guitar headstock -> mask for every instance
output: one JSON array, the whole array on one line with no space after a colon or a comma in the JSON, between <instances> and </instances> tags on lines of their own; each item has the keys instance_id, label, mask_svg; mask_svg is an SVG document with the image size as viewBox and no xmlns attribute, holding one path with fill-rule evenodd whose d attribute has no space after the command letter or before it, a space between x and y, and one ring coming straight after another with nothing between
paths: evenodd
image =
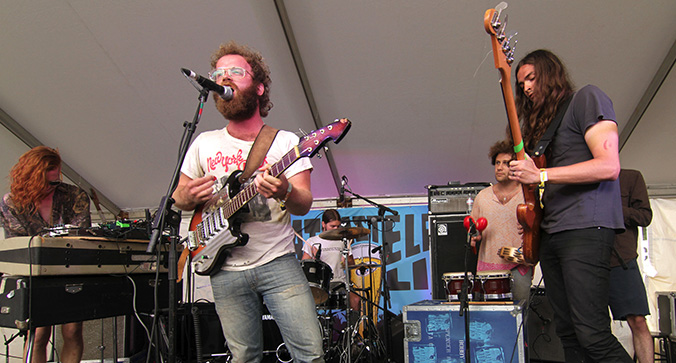
<instances>
[{"instance_id":1,"label":"guitar headstock","mask_svg":"<svg viewBox=\"0 0 676 363\"><path fill-rule=\"evenodd\" d=\"M351 121L345 118L338 119L332 123L320 129L311 132L301 138L299 145L300 156L313 157L329 140L333 140L335 143L339 143L351 127Z\"/></svg>"},{"instance_id":2,"label":"guitar headstock","mask_svg":"<svg viewBox=\"0 0 676 363\"><path fill-rule=\"evenodd\" d=\"M508 6L506 2L502 2L495 7L495 9L489 9L485 12L484 19L484 27L486 31L491 37L491 41L494 55L495 67L504 71L508 74L511 68L511 65L514 60L514 51L516 44L516 39L513 45L509 44L511 43L512 36L506 37L505 30L507 23L507 15L504 16L504 19L501 18L502 12Z\"/></svg>"}]
</instances>

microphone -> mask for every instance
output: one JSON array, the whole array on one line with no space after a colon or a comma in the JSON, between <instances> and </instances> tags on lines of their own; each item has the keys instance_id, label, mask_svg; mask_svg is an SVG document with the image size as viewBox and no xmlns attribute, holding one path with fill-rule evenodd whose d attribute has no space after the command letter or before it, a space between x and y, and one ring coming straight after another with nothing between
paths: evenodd
<instances>
[{"instance_id":1,"label":"microphone","mask_svg":"<svg viewBox=\"0 0 676 363\"><path fill-rule=\"evenodd\" d=\"M382 246L378 246L374 248L371 251L371 253L375 253L379 251L380 249L381 251Z\"/></svg>"},{"instance_id":2,"label":"microphone","mask_svg":"<svg viewBox=\"0 0 676 363\"><path fill-rule=\"evenodd\" d=\"M344 174L341 178L341 185L339 193L339 200L344 201L345 199L345 186L347 182L347 179L345 175Z\"/></svg>"},{"instance_id":3,"label":"microphone","mask_svg":"<svg viewBox=\"0 0 676 363\"><path fill-rule=\"evenodd\" d=\"M317 253L315 254L315 258L316 260L320 260L321 254L321 249L322 245L320 243L318 246Z\"/></svg>"},{"instance_id":4,"label":"microphone","mask_svg":"<svg viewBox=\"0 0 676 363\"><path fill-rule=\"evenodd\" d=\"M186 68L181 68L182 72L186 77L191 79L195 81L204 88L208 90L216 93L223 99L227 101L233 99L233 91L231 87L225 86L221 86L207 78L201 76Z\"/></svg>"}]
</instances>

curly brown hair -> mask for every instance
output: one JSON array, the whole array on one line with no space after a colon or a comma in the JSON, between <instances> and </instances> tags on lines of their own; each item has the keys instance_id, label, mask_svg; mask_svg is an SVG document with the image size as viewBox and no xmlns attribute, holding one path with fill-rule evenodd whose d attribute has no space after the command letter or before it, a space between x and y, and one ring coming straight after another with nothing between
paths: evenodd
<instances>
[{"instance_id":1,"label":"curly brown hair","mask_svg":"<svg viewBox=\"0 0 676 363\"><path fill-rule=\"evenodd\" d=\"M264 88L263 94L258 97L259 107L259 113L261 117L266 117L273 105L270 99L270 85L271 81L269 68L265 63L261 54L257 51L252 49L245 45L241 45L232 40L227 43L221 45L211 56L211 69L215 68L218 61L222 56L233 54L242 56L252 68L252 77L255 84L263 84Z\"/></svg>"},{"instance_id":2,"label":"curly brown hair","mask_svg":"<svg viewBox=\"0 0 676 363\"><path fill-rule=\"evenodd\" d=\"M38 146L25 153L20 157L18 163L10 170L10 195L19 213L32 212L36 211L39 206L40 201L47 196L49 182L46 177L46 173L61 166L61 158L57 149L53 149L46 146Z\"/></svg>"},{"instance_id":3,"label":"curly brown hair","mask_svg":"<svg viewBox=\"0 0 676 363\"><path fill-rule=\"evenodd\" d=\"M510 154L514 159L516 155L514 151L513 144L512 140L508 139L504 139L506 140L499 141L492 145L489 151L488 155L491 160L492 165L495 165L497 156L500 154Z\"/></svg>"},{"instance_id":4,"label":"curly brown hair","mask_svg":"<svg viewBox=\"0 0 676 363\"><path fill-rule=\"evenodd\" d=\"M559 58L549 50L539 49L528 54L516 65L515 76L522 66L528 64L533 65L536 78L534 86L536 94L544 96L534 102L525 95L524 91L518 84L517 79L515 101L518 115L520 119L526 151L532 151L554 117L560 104L574 92L572 83L565 66Z\"/></svg>"}]
</instances>

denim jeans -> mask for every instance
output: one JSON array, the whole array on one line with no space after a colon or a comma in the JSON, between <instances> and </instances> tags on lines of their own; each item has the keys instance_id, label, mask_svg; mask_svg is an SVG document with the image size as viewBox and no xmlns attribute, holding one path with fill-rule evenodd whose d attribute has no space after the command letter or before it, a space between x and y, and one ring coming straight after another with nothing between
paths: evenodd
<instances>
[{"instance_id":1,"label":"denim jeans","mask_svg":"<svg viewBox=\"0 0 676 363\"><path fill-rule=\"evenodd\" d=\"M220 271L211 277L211 281L217 313L221 322L226 340L235 362L260 362L262 358L263 344L262 320L263 302L273 317L281 332L284 342L295 362L324 362L323 357L322 338L312 295L306 278L296 257L290 254L278 258L264 265L243 271Z\"/></svg>"},{"instance_id":2,"label":"denim jeans","mask_svg":"<svg viewBox=\"0 0 676 363\"><path fill-rule=\"evenodd\" d=\"M603 228L588 228L560 232L552 234L542 233L540 252L540 261L547 292L554 314L557 334L562 341L566 362L634 362L612 334L608 309L609 279L610 271L609 262L615 235L614 230Z\"/></svg>"}]
</instances>

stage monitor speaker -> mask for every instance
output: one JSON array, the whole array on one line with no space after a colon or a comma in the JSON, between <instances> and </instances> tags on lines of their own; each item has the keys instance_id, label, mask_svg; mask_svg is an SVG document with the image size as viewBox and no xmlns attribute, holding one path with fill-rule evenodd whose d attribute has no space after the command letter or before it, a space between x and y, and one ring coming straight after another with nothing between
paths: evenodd
<instances>
[{"instance_id":1,"label":"stage monitor speaker","mask_svg":"<svg viewBox=\"0 0 676 363\"><path fill-rule=\"evenodd\" d=\"M462 224L467 214L450 214L446 215L429 215L428 220L429 235L430 241L429 245L432 288L432 299L447 299L446 289L445 284L442 278L444 273L453 272L463 272L465 269L465 260L467 236L467 232ZM467 264L468 272L476 273L477 256L470 249L467 253Z\"/></svg>"}]
</instances>

